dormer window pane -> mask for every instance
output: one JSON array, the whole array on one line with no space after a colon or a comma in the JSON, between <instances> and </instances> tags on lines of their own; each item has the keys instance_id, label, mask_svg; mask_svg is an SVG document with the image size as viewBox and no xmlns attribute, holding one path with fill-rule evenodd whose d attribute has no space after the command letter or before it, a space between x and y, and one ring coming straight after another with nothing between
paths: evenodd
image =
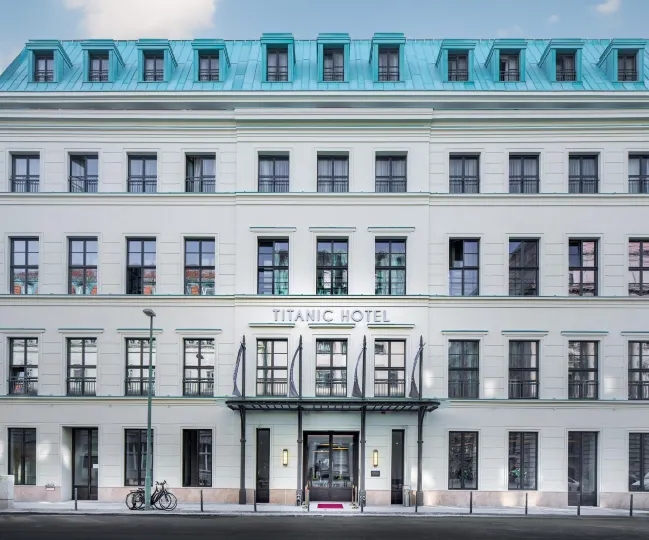
<instances>
[{"instance_id":1,"label":"dormer window pane","mask_svg":"<svg viewBox=\"0 0 649 540\"><path fill-rule=\"evenodd\" d=\"M344 81L344 51L343 47L329 47L324 49L323 68L323 81L327 82L340 81Z\"/></svg>"},{"instance_id":2,"label":"dormer window pane","mask_svg":"<svg viewBox=\"0 0 649 540\"><path fill-rule=\"evenodd\" d=\"M468 81L468 55L456 53L448 55L448 80L451 81L464 82Z\"/></svg>"},{"instance_id":3,"label":"dormer window pane","mask_svg":"<svg viewBox=\"0 0 649 540\"><path fill-rule=\"evenodd\" d=\"M381 82L396 82L400 80L399 67L399 47L379 47L379 56L378 79Z\"/></svg>"},{"instance_id":4,"label":"dormer window pane","mask_svg":"<svg viewBox=\"0 0 649 540\"><path fill-rule=\"evenodd\" d=\"M160 82L164 81L164 54L156 52L154 53L145 53L144 58L144 82Z\"/></svg>"},{"instance_id":5,"label":"dormer window pane","mask_svg":"<svg viewBox=\"0 0 649 540\"><path fill-rule=\"evenodd\" d=\"M199 58L199 81L219 81L219 56L218 51L214 53L206 54L201 54Z\"/></svg>"},{"instance_id":6,"label":"dormer window pane","mask_svg":"<svg viewBox=\"0 0 649 540\"><path fill-rule=\"evenodd\" d=\"M267 82L288 82L288 48L269 48L267 52Z\"/></svg>"},{"instance_id":7,"label":"dormer window pane","mask_svg":"<svg viewBox=\"0 0 649 540\"><path fill-rule=\"evenodd\" d=\"M637 66L636 63L636 52L624 52L620 51L618 55L618 81L622 82L627 81L634 82L638 80Z\"/></svg>"},{"instance_id":8,"label":"dormer window pane","mask_svg":"<svg viewBox=\"0 0 649 540\"><path fill-rule=\"evenodd\" d=\"M515 53L508 53L504 54L500 53L500 81L507 82L516 82L520 81L519 54Z\"/></svg>"},{"instance_id":9,"label":"dormer window pane","mask_svg":"<svg viewBox=\"0 0 649 540\"><path fill-rule=\"evenodd\" d=\"M108 80L109 59L107 53L95 53L90 55L89 60L89 82L107 82Z\"/></svg>"},{"instance_id":10,"label":"dormer window pane","mask_svg":"<svg viewBox=\"0 0 649 540\"><path fill-rule=\"evenodd\" d=\"M47 53L39 53L35 55L35 63L34 82L53 82L54 78L54 56L52 52Z\"/></svg>"},{"instance_id":11,"label":"dormer window pane","mask_svg":"<svg viewBox=\"0 0 649 540\"><path fill-rule=\"evenodd\" d=\"M559 82L563 82L576 81L576 70L575 53L563 53L561 54L557 53L556 58L556 80Z\"/></svg>"}]
</instances>

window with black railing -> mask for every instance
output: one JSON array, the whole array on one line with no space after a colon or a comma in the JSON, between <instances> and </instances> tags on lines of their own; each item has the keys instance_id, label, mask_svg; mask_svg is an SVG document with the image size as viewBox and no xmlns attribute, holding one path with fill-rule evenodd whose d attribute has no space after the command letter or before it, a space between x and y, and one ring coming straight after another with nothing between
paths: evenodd
<instances>
[{"instance_id":1,"label":"window with black railing","mask_svg":"<svg viewBox=\"0 0 649 540\"><path fill-rule=\"evenodd\" d=\"M89 55L88 78L90 82L107 82L109 78L109 53L93 53Z\"/></svg>"},{"instance_id":2,"label":"window with black railing","mask_svg":"<svg viewBox=\"0 0 649 540\"><path fill-rule=\"evenodd\" d=\"M347 340L316 340L316 396L347 397Z\"/></svg>"},{"instance_id":3,"label":"window with black railing","mask_svg":"<svg viewBox=\"0 0 649 540\"><path fill-rule=\"evenodd\" d=\"M92 396L96 395L97 353L97 343L96 338L67 338L67 396Z\"/></svg>"},{"instance_id":4,"label":"window with black railing","mask_svg":"<svg viewBox=\"0 0 649 540\"><path fill-rule=\"evenodd\" d=\"M259 239L258 242L258 281L257 294L266 295L286 295L289 291L289 245L288 240Z\"/></svg>"},{"instance_id":5,"label":"window with black railing","mask_svg":"<svg viewBox=\"0 0 649 540\"><path fill-rule=\"evenodd\" d=\"M36 432L36 428L8 428L8 473L13 476L13 484L18 485L36 485L37 445Z\"/></svg>"},{"instance_id":6,"label":"window with black railing","mask_svg":"<svg viewBox=\"0 0 649 540\"><path fill-rule=\"evenodd\" d=\"M145 486L147 459L147 429L125 429L124 480L124 486ZM151 436L152 449L151 452L151 468L153 468L153 463L155 446L154 441L154 432L152 429Z\"/></svg>"},{"instance_id":7,"label":"window with black railing","mask_svg":"<svg viewBox=\"0 0 649 540\"><path fill-rule=\"evenodd\" d=\"M38 394L38 338L10 338L9 343L9 370L8 393L14 395L31 395L33 396Z\"/></svg>"},{"instance_id":8,"label":"window with black railing","mask_svg":"<svg viewBox=\"0 0 649 540\"><path fill-rule=\"evenodd\" d=\"M70 167L69 190L72 193L94 193L98 191L98 159L97 155L75 155L70 157Z\"/></svg>"},{"instance_id":9,"label":"window with black railing","mask_svg":"<svg viewBox=\"0 0 649 540\"><path fill-rule=\"evenodd\" d=\"M576 53L556 53L556 78L557 82L572 82L576 81Z\"/></svg>"},{"instance_id":10,"label":"window with black railing","mask_svg":"<svg viewBox=\"0 0 649 540\"><path fill-rule=\"evenodd\" d=\"M212 487L212 430L206 429L187 429L183 431L183 452L182 463L183 479L182 483L183 487Z\"/></svg>"},{"instance_id":11,"label":"window with black railing","mask_svg":"<svg viewBox=\"0 0 649 540\"><path fill-rule=\"evenodd\" d=\"M185 295L213 295L215 292L215 240L212 238L203 239L195 238L187 238L185 241Z\"/></svg>"},{"instance_id":12,"label":"window with black railing","mask_svg":"<svg viewBox=\"0 0 649 540\"><path fill-rule=\"evenodd\" d=\"M598 255L597 240L569 239L569 295L574 296L597 296L598 292Z\"/></svg>"},{"instance_id":13,"label":"window with black railing","mask_svg":"<svg viewBox=\"0 0 649 540\"><path fill-rule=\"evenodd\" d=\"M376 340L374 346L374 397L405 397L405 340Z\"/></svg>"},{"instance_id":14,"label":"window with black railing","mask_svg":"<svg viewBox=\"0 0 649 540\"><path fill-rule=\"evenodd\" d=\"M538 433L534 432L509 432L508 486L508 490L537 490Z\"/></svg>"},{"instance_id":15,"label":"window with black railing","mask_svg":"<svg viewBox=\"0 0 649 540\"><path fill-rule=\"evenodd\" d=\"M479 293L479 259L480 243L479 239L449 239L449 294L452 296L477 296Z\"/></svg>"},{"instance_id":16,"label":"window with black railing","mask_svg":"<svg viewBox=\"0 0 649 540\"><path fill-rule=\"evenodd\" d=\"M143 80L146 82L164 82L164 52L144 52Z\"/></svg>"},{"instance_id":17,"label":"window with black railing","mask_svg":"<svg viewBox=\"0 0 649 540\"><path fill-rule=\"evenodd\" d=\"M571 155L569 158L569 193L574 194L591 194L598 193L598 157L593 155Z\"/></svg>"},{"instance_id":18,"label":"window with black railing","mask_svg":"<svg viewBox=\"0 0 649 540\"><path fill-rule=\"evenodd\" d=\"M629 296L649 296L649 239L629 239L629 263L630 281L628 287L628 292Z\"/></svg>"},{"instance_id":19,"label":"window with black railing","mask_svg":"<svg viewBox=\"0 0 649 540\"><path fill-rule=\"evenodd\" d=\"M620 51L618 54L618 82L638 82L637 56L638 56L636 52L626 52Z\"/></svg>"},{"instance_id":20,"label":"window with black railing","mask_svg":"<svg viewBox=\"0 0 649 540\"><path fill-rule=\"evenodd\" d=\"M257 375L256 380L257 392L257 396L287 396L288 392L288 341L284 339L257 339Z\"/></svg>"},{"instance_id":21,"label":"window with black railing","mask_svg":"<svg viewBox=\"0 0 649 540\"><path fill-rule=\"evenodd\" d=\"M348 239L318 239L317 244L316 279L316 294L321 295L346 295L348 292Z\"/></svg>"},{"instance_id":22,"label":"window with black railing","mask_svg":"<svg viewBox=\"0 0 649 540\"><path fill-rule=\"evenodd\" d=\"M288 82L288 47L267 48L267 67L266 80L269 82Z\"/></svg>"},{"instance_id":23,"label":"window with black railing","mask_svg":"<svg viewBox=\"0 0 649 540\"><path fill-rule=\"evenodd\" d=\"M128 192L133 193L155 193L157 190L157 156L129 156L128 161Z\"/></svg>"},{"instance_id":24,"label":"window with black railing","mask_svg":"<svg viewBox=\"0 0 649 540\"><path fill-rule=\"evenodd\" d=\"M648 194L649 192L649 155L631 155L629 158L629 174L628 178L629 186L629 193L639 194L637 193Z\"/></svg>"},{"instance_id":25,"label":"window with black railing","mask_svg":"<svg viewBox=\"0 0 649 540\"><path fill-rule=\"evenodd\" d=\"M376 156L375 191L378 193L402 193L407 191L407 160L406 156Z\"/></svg>"},{"instance_id":26,"label":"window with black railing","mask_svg":"<svg viewBox=\"0 0 649 540\"><path fill-rule=\"evenodd\" d=\"M324 47L323 56L323 82L340 82L344 81L344 47Z\"/></svg>"},{"instance_id":27,"label":"window with black railing","mask_svg":"<svg viewBox=\"0 0 649 540\"><path fill-rule=\"evenodd\" d=\"M379 239L375 239L375 295L406 295L406 239Z\"/></svg>"},{"instance_id":28,"label":"window with black railing","mask_svg":"<svg viewBox=\"0 0 649 540\"><path fill-rule=\"evenodd\" d=\"M509 296L539 296L539 241L535 239L509 239Z\"/></svg>"},{"instance_id":29,"label":"window with black railing","mask_svg":"<svg viewBox=\"0 0 649 540\"><path fill-rule=\"evenodd\" d=\"M68 270L69 288L69 294L88 295L96 295L97 291L98 269L97 271L98 259L98 244L96 236L86 238L69 238Z\"/></svg>"},{"instance_id":30,"label":"window with black railing","mask_svg":"<svg viewBox=\"0 0 649 540\"><path fill-rule=\"evenodd\" d=\"M348 156L336 155L330 156L318 156L317 185L317 191L327 193L340 193L349 191L349 161Z\"/></svg>"},{"instance_id":31,"label":"window with black railing","mask_svg":"<svg viewBox=\"0 0 649 540\"><path fill-rule=\"evenodd\" d=\"M516 82L520 81L520 55L517 53L500 53L499 74L499 80L503 82Z\"/></svg>"},{"instance_id":32,"label":"window with black railing","mask_svg":"<svg viewBox=\"0 0 649 540\"><path fill-rule=\"evenodd\" d=\"M289 191L289 156L259 156L258 191L265 193L283 193Z\"/></svg>"},{"instance_id":33,"label":"window with black railing","mask_svg":"<svg viewBox=\"0 0 649 540\"><path fill-rule=\"evenodd\" d=\"M191 193L214 193L216 181L216 162L215 155L203 155L187 156L186 161L186 192Z\"/></svg>"},{"instance_id":34,"label":"window with black railing","mask_svg":"<svg viewBox=\"0 0 649 540\"><path fill-rule=\"evenodd\" d=\"M219 54L216 50L215 52L205 53L199 54L199 81L204 82L219 81L220 77L219 68Z\"/></svg>"},{"instance_id":35,"label":"window with black railing","mask_svg":"<svg viewBox=\"0 0 649 540\"><path fill-rule=\"evenodd\" d=\"M149 355L152 351L152 395L155 395L155 374L156 352L156 342L154 337L152 350L150 351L150 342L148 338L126 338L126 363L125 396L147 396L149 384L148 376L149 362Z\"/></svg>"},{"instance_id":36,"label":"window with black railing","mask_svg":"<svg viewBox=\"0 0 649 540\"><path fill-rule=\"evenodd\" d=\"M28 238L10 238L11 253L10 278L10 294L37 294L39 282L39 238L26 237Z\"/></svg>"},{"instance_id":37,"label":"window with black railing","mask_svg":"<svg viewBox=\"0 0 649 540\"><path fill-rule=\"evenodd\" d=\"M400 69L399 60L400 52L398 47L379 46L378 71L378 82L396 82L400 80Z\"/></svg>"},{"instance_id":38,"label":"window with black railing","mask_svg":"<svg viewBox=\"0 0 649 540\"><path fill-rule=\"evenodd\" d=\"M464 53L448 53L448 78L449 82L465 82L469 80L468 61L468 54Z\"/></svg>"},{"instance_id":39,"label":"window with black railing","mask_svg":"<svg viewBox=\"0 0 649 540\"><path fill-rule=\"evenodd\" d=\"M634 492L649 492L649 433L629 433L629 491Z\"/></svg>"},{"instance_id":40,"label":"window with black railing","mask_svg":"<svg viewBox=\"0 0 649 540\"><path fill-rule=\"evenodd\" d=\"M478 488L478 432L463 432L451 431L449 434L449 481L448 486L449 490L458 489L474 490Z\"/></svg>"},{"instance_id":41,"label":"window with black railing","mask_svg":"<svg viewBox=\"0 0 649 540\"><path fill-rule=\"evenodd\" d=\"M509 399L538 399L539 395L539 341L511 340L509 344Z\"/></svg>"},{"instance_id":42,"label":"window with black railing","mask_svg":"<svg viewBox=\"0 0 649 540\"><path fill-rule=\"evenodd\" d=\"M34 74L33 76L34 82L54 82L54 55L52 51L47 53L34 53Z\"/></svg>"},{"instance_id":43,"label":"window with black railing","mask_svg":"<svg viewBox=\"0 0 649 540\"><path fill-rule=\"evenodd\" d=\"M528 156L524 155L510 155L509 162L509 193L516 193L525 194L532 193L539 193L539 157L535 155Z\"/></svg>"},{"instance_id":44,"label":"window with black railing","mask_svg":"<svg viewBox=\"0 0 649 540\"><path fill-rule=\"evenodd\" d=\"M458 398L475 399L479 399L479 341L473 340L450 340L449 345L449 398L454 399Z\"/></svg>"},{"instance_id":45,"label":"window with black railing","mask_svg":"<svg viewBox=\"0 0 649 540\"><path fill-rule=\"evenodd\" d=\"M450 157L449 180L450 184L449 189L450 193L457 194L464 194L479 193L479 156L467 156L455 155Z\"/></svg>"},{"instance_id":46,"label":"window with black railing","mask_svg":"<svg viewBox=\"0 0 649 540\"><path fill-rule=\"evenodd\" d=\"M131 238L127 240L127 275L126 294L150 295L155 294L156 284L156 240L151 238Z\"/></svg>"},{"instance_id":47,"label":"window with black railing","mask_svg":"<svg viewBox=\"0 0 649 540\"><path fill-rule=\"evenodd\" d=\"M183 395L192 397L209 396L214 396L214 384L215 352L214 339L184 339L184 364Z\"/></svg>"},{"instance_id":48,"label":"window with black railing","mask_svg":"<svg viewBox=\"0 0 649 540\"><path fill-rule=\"evenodd\" d=\"M649 400L649 341L631 341L628 345L628 400Z\"/></svg>"},{"instance_id":49,"label":"window with black railing","mask_svg":"<svg viewBox=\"0 0 649 540\"><path fill-rule=\"evenodd\" d=\"M599 343L594 341L569 341L569 365L568 394L569 399L587 399L594 400L598 399L599 370L598 369L598 348Z\"/></svg>"},{"instance_id":50,"label":"window with black railing","mask_svg":"<svg viewBox=\"0 0 649 540\"><path fill-rule=\"evenodd\" d=\"M11 191L17 193L22 193L39 192L40 176L40 157L38 154L32 155L14 154L12 158Z\"/></svg>"}]
</instances>

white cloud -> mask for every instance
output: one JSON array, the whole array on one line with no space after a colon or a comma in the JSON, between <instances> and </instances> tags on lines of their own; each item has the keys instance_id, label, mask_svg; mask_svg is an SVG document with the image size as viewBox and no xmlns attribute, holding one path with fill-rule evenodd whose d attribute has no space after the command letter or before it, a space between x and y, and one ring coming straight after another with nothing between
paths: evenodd
<instances>
[{"instance_id":1,"label":"white cloud","mask_svg":"<svg viewBox=\"0 0 649 540\"><path fill-rule=\"evenodd\" d=\"M522 28L518 24L514 24L506 28L498 29L496 33L499 38L523 37L524 33Z\"/></svg>"},{"instance_id":2,"label":"white cloud","mask_svg":"<svg viewBox=\"0 0 649 540\"><path fill-rule=\"evenodd\" d=\"M194 37L196 32L213 28L215 24L213 20L219 0L65 0L66 9L83 11L81 25L83 37L92 38L130 39L145 38L157 38L184 39Z\"/></svg>"},{"instance_id":3,"label":"white cloud","mask_svg":"<svg viewBox=\"0 0 649 540\"><path fill-rule=\"evenodd\" d=\"M605 1L595 6L596 11L602 14L607 15L615 13L619 10L621 6L622 0L605 0Z\"/></svg>"},{"instance_id":4,"label":"white cloud","mask_svg":"<svg viewBox=\"0 0 649 540\"><path fill-rule=\"evenodd\" d=\"M551 24L553 24L558 23L560 19L559 15L555 14L554 14L549 17L547 22Z\"/></svg>"}]
</instances>

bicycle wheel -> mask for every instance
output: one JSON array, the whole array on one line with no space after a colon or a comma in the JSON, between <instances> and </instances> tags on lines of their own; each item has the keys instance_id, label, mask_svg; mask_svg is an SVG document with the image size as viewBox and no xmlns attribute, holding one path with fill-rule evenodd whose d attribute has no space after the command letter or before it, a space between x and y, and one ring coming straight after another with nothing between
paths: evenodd
<instances>
[{"instance_id":1,"label":"bicycle wheel","mask_svg":"<svg viewBox=\"0 0 649 540\"><path fill-rule=\"evenodd\" d=\"M129 510L136 510L137 508L137 502L136 498L137 492L130 492L126 497L126 505Z\"/></svg>"},{"instance_id":2,"label":"bicycle wheel","mask_svg":"<svg viewBox=\"0 0 649 540\"><path fill-rule=\"evenodd\" d=\"M177 499L172 493L164 491L159 500L159 504L162 510L171 511L175 509L177 505Z\"/></svg>"}]
</instances>

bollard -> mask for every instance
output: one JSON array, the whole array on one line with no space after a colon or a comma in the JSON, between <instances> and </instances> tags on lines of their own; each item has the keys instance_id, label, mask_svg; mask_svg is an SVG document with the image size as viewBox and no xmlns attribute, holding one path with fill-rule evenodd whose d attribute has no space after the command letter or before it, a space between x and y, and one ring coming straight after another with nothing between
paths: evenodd
<instances>
[{"instance_id":1,"label":"bollard","mask_svg":"<svg viewBox=\"0 0 649 540\"><path fill-rule=\"evenodd\" d=\"M525 515L528 515L528 493L526 493L525 496Z\"/></svg>"},{"instance_id":2,"label":"bollard","mask_svg":"<svg viewBox=\"0 0 649 540\"><path fill-rule=\"evenodd\" d=\"M470 491L470 514L474 513L473 512L473 493L474 492Z\"/></svg>"},{"instance_id":3,"label":"bollard","mask_svg":"<svg viewBox=\"0 0 649 540\"><path fill-rule=\"evenodd\" d=\"M202 512L204 511L203 500L203 491L201 488L200 493L200 511Z\"/></svg>"},{"instance_id":4,"label":"bollard","mask_svg":"<svg viewBox=\"0 0 649 540\"><path fill-rule=\"evenodd\" d=\"M256 494L256 490L253 490L253 498L254 512L257 512L257 505Z\"/></svg>"},{"instance_id":5,"label":"bollard","mask_svg":"<svg viewBox=\"0 0 649 540\"><path fill-rule=\"evenodd\" d=\"M577 512L577 516L580 516L581 514L581 491L579 491L578 494L578 501Z\"/></svg>"},{"instance_id":6,"label":"bollard","mask_svg":"<svg viewBox=\"0 0 649 540\"><path fill-rule=\"evenodd\" d=\"M630 494L630 517L633 517L633 494Z\"/></svg>"},{"instance_id":7,"label":"bollard","mask_svg":"<svg viewBox=\"0 0 649 540\"><path fill-rule=\"evenodd\" d=\"M75 486L74 491L74 495L75 507L75 511L78 510L78 502L77 489Z\"/></svg>"},{"instance_id":8,"label":"bollard","mask_svg":"<svg viewBox=\"0 0 649 540\"><path fill-rule=\"evenodd\" d=\"M418 513L418 507L419 499L416 492L415 501L415 513Z\"/></svg>"}]
</instances>

